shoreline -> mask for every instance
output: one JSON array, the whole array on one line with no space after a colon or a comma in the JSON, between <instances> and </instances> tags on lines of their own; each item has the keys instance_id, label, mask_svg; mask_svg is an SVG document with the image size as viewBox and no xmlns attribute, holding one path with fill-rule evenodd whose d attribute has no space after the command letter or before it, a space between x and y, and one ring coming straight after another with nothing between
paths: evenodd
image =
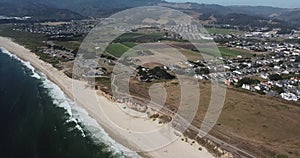
<instances>
[{"instance_id":1,"label":"shoreline","mask_svg":"<svg viewBox=\"0 0 300 158\"><path fill-rule=\"evenodd\" d=\"M167 157L202 157L214 157L206 149L198 144L191 145L188 143L182 141L174 135L174 130L167 126L162 128L166 128L164 132L169 132L167 133L155 133L151 135L131 133L131 130L145 132L148 130L161 128L161 126L149 119L141 118L134 118L125 113L118 107L117 103L109 101L108 99L103 96L98 96L97 91L86 87L87 83L83 81L74 80L66 76L63 72L58 70L48 63L46 63L38 58L39 57L27 49L15 43L10 38L0 37L0 47L3 47L23 60L30 62L32 66L46 75L48 79L57 84L66 95L77 104L88 112L89 116L96 120L98 123L109 135L112 138L117 142L130 149L136 152L143 157L156 157L160 158ZM144 152L137 152L141 149L154 149L151 143L145 145L145 143L154 141L163 144L171 138L175 140L172 143L165 146L163 146L152 151ZM122 127L114 125L114 122L118 122ZM169 135L167 140L165 134ZM202 151L198 150L201 146ZM107 118L107 116L111 116L111 118ZM127 131L123 129L129 129Z\"/></svg>"}]
</instances>

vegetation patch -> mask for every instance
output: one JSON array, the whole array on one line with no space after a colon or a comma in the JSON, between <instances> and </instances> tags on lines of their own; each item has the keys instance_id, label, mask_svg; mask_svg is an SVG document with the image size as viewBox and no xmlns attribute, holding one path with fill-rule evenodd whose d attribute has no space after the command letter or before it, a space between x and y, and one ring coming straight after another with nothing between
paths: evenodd
<instances>
[{"instance_id":1,"label":"vegetation patch","mask_svg":"<svg viewBox=\"0 0 300 158\"><path fill-rule=\"evenodd\" d=\"M39 47L44 46L46 45L42 42L47 40L47 38L46 36L41 34L37 34L26 32L21 32L14 30L18 28L17 26L9 25L0 25L0 36L9 37L11 38L16 42L33 51L37 51Z\"/></svg>"},{"instance_id":2,"label":"vegetation patch","mask_svg":"<svg viewBox=\"0 0 300 158\"><path fill-rule=\"evenodd\" d=\"M114 43L110 44L106 49L106 52L114 56L115 57L120 57L126 52L130 49L130 48L120 43Z\"/></svg>"}]
</instances>

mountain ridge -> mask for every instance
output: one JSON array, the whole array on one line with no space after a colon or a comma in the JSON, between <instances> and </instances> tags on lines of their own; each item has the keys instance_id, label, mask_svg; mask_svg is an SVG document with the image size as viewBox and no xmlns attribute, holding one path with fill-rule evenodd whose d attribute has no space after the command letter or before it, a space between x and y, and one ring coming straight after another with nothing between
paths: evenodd
<instances>
[{"instance_id":1,"label":"mountain ridge","mask_svg":"<svg viewBox=\"0 0 300 158\"><path fill-rule=\"evenodd\" d=\"M269 20L277 21L284 24L300 27L300 9L281 8L260 6L225 6L214 4L201 4L192 2L180 3L173 3L162 0L112 0L108 1L104 0L36 0L0 0L0 15L17 16L30 16L38 20L55 20L53 21L61 20L82 19L88 17L107 17L110 15L119 11L134 7L145 6L162 6L187 11L191 11L202 14L202 18L214 17L218 22L236 24L236 22L230 22L229 18L232 16L239 19L238 14L241 20L246 17L256 21L265 21ZM248 24L251 25L251 20ZM247 22L242 24L247 25Z\"/></svg>"}]
</instances>

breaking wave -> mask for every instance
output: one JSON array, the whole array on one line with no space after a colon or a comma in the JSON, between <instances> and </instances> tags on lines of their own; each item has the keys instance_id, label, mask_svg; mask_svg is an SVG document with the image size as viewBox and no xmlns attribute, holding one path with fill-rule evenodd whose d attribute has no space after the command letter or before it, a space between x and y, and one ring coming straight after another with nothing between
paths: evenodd
<instances>
[{"instance_id":1,"label":"breaking wave","mask_svg":"<svg viewBox=\"0 0 300 158\"><path fill-rule=\"evenodd\" d=\"M77 125L73 128L77 128L81 133L82 137L86 137L88 132L96 143L103 143L108 146L107 150L114 153L115 157L141 157L135 152L131 151L124 146L120 144L111 138L97 122L96 120L90 117L87 111L79 106L73 101L65 95L61 88L47 78L43 73L39 72L28 62L24 61L15 55L11 53L5 49L0 47L0 51L17 60L23 64L30 72L30 76L39 80L42 82L42 86L47 89L50 97L51 97L54 104L59 107L65 109L69 117L67 122L73 122Z\"/></svg>"}]
</instances>

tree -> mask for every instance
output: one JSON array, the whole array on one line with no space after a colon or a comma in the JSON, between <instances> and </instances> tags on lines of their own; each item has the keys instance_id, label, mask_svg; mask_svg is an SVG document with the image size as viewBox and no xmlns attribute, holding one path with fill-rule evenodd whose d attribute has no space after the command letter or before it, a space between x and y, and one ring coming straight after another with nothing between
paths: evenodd
<instances>
[{"instance_id":1,"label":"tree","mask_svg":"<svg viewBox=\"0 0 300 158\"><path fill-rule=\"evenodd\" d=\"M196 68L195 73L200 75L205 74L209 74L210 72L208 68L199 68L201 69L197 69Z\"/></svg>"},{"instance_id":2,"label":"tree","mask_svg":"<svg viewBox=\"0 0 300 158\"><path fill-rule=\"evenodd\" d=\"M242 87L244 83L245 84L249 84L247 85L256 84L260 82L259 80L255 80L247 77L245 78L244 78L238 81L237 85L238 87Z\"/></svg>"},{"instance_id":3,"label":"tree","mask_svg":"<svg viewBox=\"0 0 300 158\"><path fill-rule=\"evenodd\" d=\"M156 67L152 69L148 72L152 75L155 76L159 79L173 79L176 77L170 74L165 70L159 67Z\"/></svg>"},{"instance_id":4,"label":"tree","mask_svg":"<svg viewBox=\"0 0 300 158\"><path fill-rule=\"evenodd\" d=\"M295 61L298 62L300 62L300 56L297 56Z\"/></svg>"},{"instance_id":5,"label":"tree","mask_svg":"<svg viewBox=\"0 0 300 158\"><path fill-rule=\"evenodd\" d=\"M284 89L282 87L274 86L270 89L274 91L275 91L279 94L284 93Z\"/></svg>"},{"instance_id":6,"label":"tree","mask_svg":"<svg viewBox=\"0 0 300 158\"><path fill-rule=\"evenodd\" d=\"M282 76L278 74L271 74L270 76L269 74L269 79L273 81L275 81L282 80Z\"/></svg>"}]
</instances>

